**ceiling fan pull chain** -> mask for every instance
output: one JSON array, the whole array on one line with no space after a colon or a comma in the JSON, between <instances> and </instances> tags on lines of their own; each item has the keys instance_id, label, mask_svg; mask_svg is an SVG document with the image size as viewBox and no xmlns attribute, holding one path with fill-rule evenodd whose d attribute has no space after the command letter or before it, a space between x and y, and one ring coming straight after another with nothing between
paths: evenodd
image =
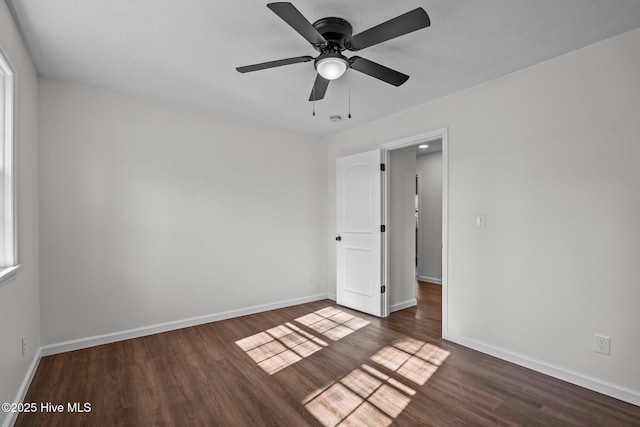
<instances>
[{"instance_id":1,"label":"ceiling fan pull chain","mask_svg":"<svg viewBox=\"0 0 640 427\"><path fill-rule=\"evenodd\" d=\"M316 99L315 92L315 81L317 77L315 72L314 71L313 76L314 74L312 90L313 94L312 109L313 109L312 116L316 117L314 116L316 115L315 108L315 97Z\"/></svg>"},{"instance_id":2,"label":"ceiling fan pull chain","mask_svg":"<svg viewBox=\"0 0 640 427\"><path fill-rule=\"evenodd\" d=\"M349 69L348 74L348 118L351 119L351 69Z\"/></svg>"}]
</instances>

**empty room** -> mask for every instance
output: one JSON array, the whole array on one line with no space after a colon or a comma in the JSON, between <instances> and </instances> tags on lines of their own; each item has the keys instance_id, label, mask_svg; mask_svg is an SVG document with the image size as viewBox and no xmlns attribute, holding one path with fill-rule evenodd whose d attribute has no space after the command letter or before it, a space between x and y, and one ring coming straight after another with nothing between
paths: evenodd
<instances>
[{"instance_id":1,"label":"empty room","mask_svg":"<svg viewBox=\"0 0 640 427\"><path fill-rule=\"evenodd\" d=\"M3 0L0 5L0 422L4 426L495 426L640 426L640 0L503 0L315 1Z\"/></svg>"}]
</instances>

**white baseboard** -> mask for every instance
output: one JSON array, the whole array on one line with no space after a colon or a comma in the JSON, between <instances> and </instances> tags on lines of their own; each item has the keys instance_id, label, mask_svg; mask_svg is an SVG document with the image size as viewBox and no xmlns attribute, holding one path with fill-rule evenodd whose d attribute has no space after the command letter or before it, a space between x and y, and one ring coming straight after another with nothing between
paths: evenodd
<instances>
[{"instance_id":1,"label":"white baseboard","mask_svg":"<svg viewBox=\"0 0 640 427\"><path fill-rule=\"evenodd\" d=\"M17 394L14 400L14 403L19 403L23 402L29 387L34 376L40 361L41 357L41 349L38 349L36 352L32 361L21 384ZM3 424L3 427L10 427L14 425L16 420L19 413L17 412L11 412L13 413L8 413Z\"/></svg>"},{"instance_id":2,"label":"white baseboard","mask_svg":"<svg viewBox=\"0 0 640 427\"><path fill-rule=\"evenodd\" d=\"M46 356L76 350L159 333L208 323L281 308L327 299L328 295L324 293L272 303L255 306L213 314L164 323L106 334L51 344L41 347L41 355Z\"/></svg>"},{"instance_id":3,"label":"white baseboard","mask_svg":"<svg viewBox=\"0 0 640 427\"><path fill-rule=\"evenodd\" d=\"M329 299L335 302L337 299L337 298L336 294L330 293L328 295L328 299Z\"/></svg>"},{"instance_id":4,"label":"white baseboard","mask_svg":"<svg viewBox=\"0 0 640 427\"><path fill-rule=\"evenodd\" d=\"M407 308L412 307L417 305L417 301L415 298L403 302L394 304L389 306L389 312L393 312L401 310Z\"/></svg>"},{"instance_id":5,"label":"white baseboard","mask_svg":"<svg viewBox=\"0 0 640 427\"><path fill-rule=\"evenodd\" d=\"M418 279L425 282L437 284L442 284L442 279L435 278L423 276L418 276Z\"/></svg>"},{"instance_id":6,"label":"white baseboard","mask_svg":"<svg viewBox=\"0 0 640 427\"><path fill-rule=\"evenodd\" d=\"M537 360L506 350L453 334L449 332L443 338L453 342L510 362L556 378L591 390L635 405L640 406L640 391L631 389L594 378L587 376L583 374Z\"/></svg>"}]
</instances>

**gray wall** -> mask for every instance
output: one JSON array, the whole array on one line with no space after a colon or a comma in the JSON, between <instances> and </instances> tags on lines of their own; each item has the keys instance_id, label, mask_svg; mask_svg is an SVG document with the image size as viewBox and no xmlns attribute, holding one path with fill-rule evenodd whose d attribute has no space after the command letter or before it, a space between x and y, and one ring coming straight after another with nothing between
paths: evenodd
<instances>
[{"instance_id":1,"label":"gray wall","mask_svg":"<svg viewBox=\"0 0 640 427\"><path fill-rule=\"evenodd\" d=\"M40 312L38 218L38 184L37 75L5 2L0 2L0 44L15 68L18 83L17 92L17 115L16 144L17 178L18 258L22 266L14 279L0 287L0 402L13 402L37 350L40 346ZM21 339L27 335L27 352L23 358L21 352ZM5 419L6 413L0 413L0 422Z\"/></svg>"},{"instance_id":2,"label":"gray wall","mask_svg":"<svg viewBox=\"0 0 640 427\"><path fill-rule=\"evenodd\" d=\"M532 67L330 138L328 163L328 210L335 211L334 158L371 149L390 141L444 127L449 129L449 217L448 325L447 336L534 361L568 376L629 393L640 405L640 337L638 333L640 292L638 258L640 251L640 192L638 188L640 177L638 136L640 132L640 30L635 30ZM612 337L612 354L606 357L593 351L594 332ZM474 219L479 212L487 215L487 229L477 229ZM335 255L329 246L329 279L335 278ZM329 216L329 230L335 230L334 218Z\"/></svg>"},{"instance_id":3,"label":"gray wall","mask_svg":"<svg viewBox=\"0 0 640 427\"><path fill-rule=\"evenodd\" d=\"M389 227L388 231L390 264L389 273L389 288L388 303L390 311L393 311L411 306L416 304L415 293L416 282L415 277L415 183L416 159L415 146L390 151L389 174L389 187L390 192L389 207Z\"/></svg>"},{"instance_id":4,"label":"gray wall","mask_svg":"<svg viewBox=\"0 0 640 427\"><path fill-rule=\"evenodd\" d=\"M419 179L419 198L420 202L418 224L419 229L418 260L418 273L420 280L436 283L441 283L442 277L442 151L417 155L417 168Z\"/></svg>"},{"instance_id":5,"label":"gray wall","mask_svg":"<svg viewBox=\"0 0 640 427\"><path fill-rule=\"evenodd\" d=\"M42 306L42 331L44 345L316 295L326 295L326 163L326 144L320 139L226 119L195 111L80 85L42 78L40 82L41 182Z\"/></svg>"}]
</instances>

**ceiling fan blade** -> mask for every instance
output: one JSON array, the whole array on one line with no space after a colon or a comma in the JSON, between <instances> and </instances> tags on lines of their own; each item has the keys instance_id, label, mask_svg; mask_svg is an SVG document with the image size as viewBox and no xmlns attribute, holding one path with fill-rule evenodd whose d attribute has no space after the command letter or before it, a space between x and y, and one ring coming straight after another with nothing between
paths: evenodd
<instances>
[{"instance_id":1,"label":"ceiling fan blade","mask_svg":"<svg viewBox=\"0 0 640 427\"><path fill-rule=\"evenodd\" d=\"M327 90L330 81L324 78L318 74L316 77L309 99L309 101L319 100L323 99Z\"/></svg>"},{"instance_id":2,"label":"ceiling fan blade","mask_svg":"<svg viewBox=\"0 0 640 427\"><path fill-rule=\"evenodd\" d=\"M300 56L302 57L297 57L285 59L266 62L247 66L237 67L236 70L241 73L245 73L255 71L276 67L298 63L312 61L314 58L310 56Z\"/></svg>"},{"instance_id":3,"label":"ceiling fan blade","mask_svg":"<svg viewBox=\"0 0 640 427\"><path fill-rule=\"evenodd\" d=\"M349 45L349 50L354 51L360 50L383 42L409 33L430 26L430 19L427 13L421 8L417 8L413 10L355 35L351 37Z\"/></svg>"},{"instance_id":4,"label":"ceiling fan blade","mask_svg":"<svg viewBox=\"0 0 640 427\"><path fill-rule=\"evenodd\" d=\"M357 56L356 56L349 59L350 65L351 68L358 71L383 81L395 86L399 86L406 82L409 78L409 76L379 64Z\"/></svg>"},{"instance_id":5,"label":"ceiling fan blade","mask_svg":"<svg viewBox=\"0 0 640 427\"><path fill-rule=\"evenodd\" d=\"M324 45L328 44L326 40L300 12L289 2L268 3L267 6L270 9L288 24L314 46Z\"/></svg>"}]
</instances>

